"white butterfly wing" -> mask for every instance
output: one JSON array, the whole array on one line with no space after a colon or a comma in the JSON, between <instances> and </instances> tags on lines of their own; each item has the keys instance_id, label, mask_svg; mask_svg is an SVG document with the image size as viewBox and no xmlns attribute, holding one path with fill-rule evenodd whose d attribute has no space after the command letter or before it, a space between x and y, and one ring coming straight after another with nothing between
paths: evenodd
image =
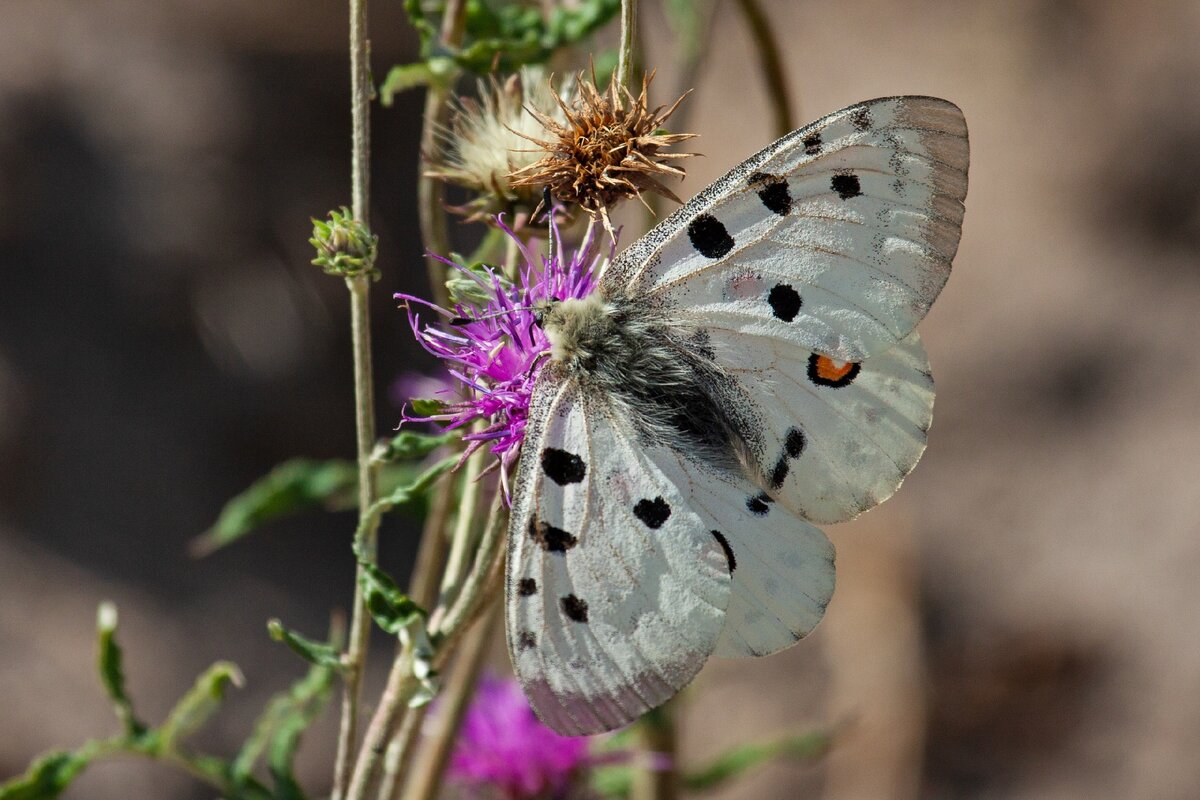
<instances>
[{"instance_id":1,"label":"white butterfly wing","mask_svg":"<svg viewBox=\"0 0 1200 800\"><path fill-rule=\"evenodd\" d=\"M824 524L849 520L889 498L915 466L925 448L934 402L934 387L924 349L916 331L891 349L859 363L841 362L782 343L761 340L749 348L746 335L714 330L710 332L709 344L747 395L759 407L754 416L761 421L762 451L756 454L768 494L807 520Z\"/></svg>"},{"instance_id":2,"label":"white butterfly wing","mask_svg":"<svg viewBox=\"0 0 1200 800\"><path fill-rule=\"evenodd\" d=\"M680 491L681 475L669 474L647 457L626 418L616 415L603 398L585 396L574 382L556 378L556 365L548 364L535 384L510 523L506 603L508 644L515 671L539 717L559 733L578 735L614 729L666 701L694 677L718 643L732 584L724 548Z\"/></svg>"},{"instance_id":3,"label":"white butterfly wing","mask_svg":"<svg viewBox=\"0 0 1200 800\"><path fill-rule=\"evenodd\" d=\"M620 255L602 278L602 287L610 296L618 293L655 302L675 322L776 338L842 361L861 361L904 340L925 314L947 279L959 240L967 182L968 148L966 125L960 109L945 100L923 97L897 97L859 103L785 136L746 161L692 199Z\"/></svg>"},{"instance_id":4,"label":"white butterfly wing","mask_svg":"<svg viewBox=\"0 0 1200 800\"><path fill-rule=\"evenodd\" d=\"M764 656L789 647L813 630L822 617L835 587L834 550L824 533L766 495L756 484L743 476L715 471L679 453L656 447L648 455L668 473L683 475L691 508L699 514L725 549L733 581L725 624L713 655L726 657Z\"/></svg>"}]
</instances>

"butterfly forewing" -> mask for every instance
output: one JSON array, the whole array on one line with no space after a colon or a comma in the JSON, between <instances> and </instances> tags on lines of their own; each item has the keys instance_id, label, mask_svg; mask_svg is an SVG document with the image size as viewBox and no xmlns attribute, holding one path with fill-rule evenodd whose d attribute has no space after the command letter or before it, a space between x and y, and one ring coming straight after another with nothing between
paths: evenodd
<instances>
[{"instance_id":1,"label":"butterfly forewing","mask_svg":"<svg viewBox=\"0 0 1200 800\"><path fill-rule=\"evenodd\" d=\"M946 101L920 96L869 101L841 111L788 135L746 161L691 200L618 257L603 278L603 289L659 304L663 314L678 322L772 336L808 351L847 361L860 361L905 339L924 315L946 281L959 239L968 157L966 129L960 110Z\"/></svg>"},{"instance_id":2,"label":"butterfly forewing","mask_svg":"<svg viewBox=\"0 0 1200 800\"><path fill-rule=\"evenodd\" d=\"M575 382L556 379L554 365L547 365L535 387L509 531L507 614L508 643L515 671L540 718L562 734L588 734L619 727L668 699L693 678L717 644L728 602L731 582L724 550L681 492L681 480L646 457L625 417L614 413L605 398L589 396Z\"/></svg>"}]
</instances>

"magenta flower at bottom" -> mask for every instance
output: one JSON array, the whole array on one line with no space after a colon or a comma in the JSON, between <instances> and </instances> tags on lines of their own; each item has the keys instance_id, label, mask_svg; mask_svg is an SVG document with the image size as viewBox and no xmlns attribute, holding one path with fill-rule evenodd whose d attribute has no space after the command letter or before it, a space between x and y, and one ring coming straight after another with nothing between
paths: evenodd
<instances>
[{"instance_id":1,"label":"magenta flower at bottom","mask_svg":"<svg viewBox=\"0 0 1200 800\"><path fill-rule=\"evenodd\" d=\"M562 800L568 797L576 780L592 762L589 753L589 739L585 737L563 737L548 729L538 720L517 683L484 676L480 681L476 696L463 722L459 740L450 760L448 775L450 781L466 791L466 796L473 798L502 798L506 800Z\"/></svg>"}]
</instances>

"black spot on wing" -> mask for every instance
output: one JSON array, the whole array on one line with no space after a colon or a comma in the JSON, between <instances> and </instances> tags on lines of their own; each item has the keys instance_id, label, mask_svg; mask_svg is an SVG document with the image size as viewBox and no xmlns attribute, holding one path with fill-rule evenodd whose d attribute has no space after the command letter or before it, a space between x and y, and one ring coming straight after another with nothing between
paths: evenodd
<instances>
[{"instance_id":1,"label":"black spot on wing","mask_svg":"<svg viewBox=\"0 0 1200 800\"><path fill-rule=\"evenodd\" d=\"M537 639L535 634L531 631L527 630L522 630L518 635L517 650L525 650L537 647Z\"/></svg>"},{"instance_id":2,"label":"black spot on wing","mask_svg":"<svg viewBox=\"0 0 1200 800\"><path fill-rule=\"evenodd\" d=\"M835 191L841 199L845 200L862 195L861 185L859 177L851 173L837 173L831 179L831 190Z\"/></svg>"},{"instance_id":3,"label":"black spot on wing","mask_svg":"<svg viewBox=\"0 0 1200 800\"><path fill-rule=\"evenodd\" d=\"M733 249L735 243L723 224L713 216L709 214L701 214L691 221L688 226L688 234L693 247L702 255L708 258L714 259L723 257Z\"/></svg>"},{"instance_id":4,"label":"black spot on wing","mask_svg":"<svg viewBox=\"0 0 1200 800\"><path fill-rule=\"evenodd\" d=\"M870 112L867 107L860 107L852 113L850 120L855 129L859 131L865 131L872 127L872 121Z\"/></svg>"},{"instance_id":5,"label":"black spot on wing","mask_svg":"<svg viewBox=\"0 0 1200 800\"><path fill-rule=\"evenodd\" d=\"M541 462L544 473L553 481L560 486L582 482L585 475L586 469L583 461L578 455L556 448L548 447L542 452Z\"/></svg>"},{"instance_id":6,"label":"black spot on wing","mask_svg":"<svg viewBox=\"0 0 1200 800\"><path fill-rule=\"evenodd\" d=\"M769 478L769 482L772 489L779 489L783 484L787 477L789 470L789 463L786 454L778 459Z\"/></svg>"},{"instance_id":7,"label":"black spot on wing","mask_svg":"<svg viewBox=\"0 0 1200 800\"><path fill-rule=\"evenodd\" d=\"M726 557L729 573L732 575L736 568L737 564L735 555L733 549L724 535L716 530L711 530L711 534L722 548Z\"/></svg>"},{"instance_id":8,"label":"black spot on wing","mask_svg":"<svg viewBox=\"0 0 1200 800\"><path fill-rule=\"evenodd\" d=\"M792 209L792 200L786 179L763 172L755 172L748 179L750 186L755 189L762 203L767 209L780 216L786 216Z\"/></svg>"},{"instance_id":9,"label":"black spot on wing","mask_svg":"<svg viewBox=\"0 0 1200 800\"><path fill-rule=\"evenodd\" d=\"M537 583L535 579L531 578L523 578L518 581L517 590L518 595L522 597L528 597L537 594Z\"/></svg>"},{"instance_id":10,"label":"black spot on wing","mask_svg":"<svg viewBox=\"0 0 1200 800\"><path fill-rule=\"evenodd\" d=\"M764 493L755 496L748 498L746 504L747 509L756 516L766 516L769 511L769 504L774 500Z\"/></svg>"},{"instance_id":11,"label":"black spot on wing","mask_svg":"<svg viewBox=\"0 0 1200 800\"><path fill-rule=\"evenodd\" d=\"M662 497L658 496L652 500L648 499L642 499L634 506L633 513L648 527L654 529L660 528L671 515L671 509L669 505Z\"/></svg>"},{"instance_id":12,"label":"black spot on wing","mask_svg":"<svg viewBox=\"0 0 1200 800\"><path fill-rule=\"evenodd\" d=\"M789 322L793 321L796 317L803 304L801 296L792 286L785 284L777 284L771 290L768 296L768 301L771 306L774 316L782 321Z\"/></svg>"},{"instance_id":13,"label":"black spot on wing","mask_svg":"<svg viewBox=\"0 0 1200 800\"><path fill-rule=\"evenodd\" d=\"M810 155L817 155L820 151L823 142L819 132L814 132L805 137L802 141L805 154Z\"/></svg>"},{"instance_id":14,"label":"black spot on wing","mask_svg":"<svg viewBox=\"0 0 1200 800\"><path fill-rule=\"evenodd\" d=\"M797 428L793 427L788 430L785 440L785 447L788 457L793 458L799 457L806 445L806 440L802 431Z\"/></svg>"},{"instance_id":15,"label":"black spot on wing","mask_svg":"<svg viewBox=\"0 0 1200 800\"><path fill-rule=\"evenodd\" d=\"M540 522L532 519L529 526L529 536L547 552L554 553L564 553L578 543L577 538L568 532L544 522Z\"/></svg>"},{"instance_id":16,"label":"black spot on wing","mask_svg":"<svg viewBox=\"0 0 1200 800\"><path fill-rule=\"evenodd\" d=\"M560 603L564 614L570 619L575 622L587 624L588 620L588 605L586 601L573 594L569 594L561 598Z\"/></svg>"}]
</instances>

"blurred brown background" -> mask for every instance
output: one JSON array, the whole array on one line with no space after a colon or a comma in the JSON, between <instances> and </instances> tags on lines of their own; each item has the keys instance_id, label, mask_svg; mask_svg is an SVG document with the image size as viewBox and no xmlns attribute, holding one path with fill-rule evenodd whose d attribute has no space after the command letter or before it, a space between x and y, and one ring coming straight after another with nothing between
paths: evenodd
<instances>
[{"instance_id":1,"label":"blurred brown background","mask_svg":"<svg viewBox=\"0 0 1200 800\"><path fill-rule=\"evenodd\" d=\"M770 3L801 122L864 98L903 93L942 95L961 105L971 126L972 166L964 238L951 281L922 329L940 391L929 451L896 500L831 534L839 546L839 587L827 620L808 641L772 660L712 664L685 706L684 760L695 762L751 737L839 724L839 745L821 767L772 766L720 794L724 798L1192 798L1200 795L1200 510L1193 487L1200 474L1200 351L1193 344L1200 302L1200 4L1183 0L964 2L779 2ZM349 119L343 6L328 1L6 0L0 8L0 718L0 778L18 773L36 753L111 732L114 725L91 666L94 608L102 598L120 604L130 683L145 716L157 719L200 670L219 657L238 661L248 678L203 742L228 749L241 738L264 699L301 671L295 657L264 636L268 616L319 634L331 609L350 601L349 516L288 520L230 550L197 562L185 550L227 497L288 455L347 456L354 448L345 291L308 264L308 218L347 201ZM412 93L375 116L374 224L384 243L374 318L382 429L398 417L386 394L390 377L421 364L390 293L423 289L412 201L420 97ZM683 197L773 138L745 27L727 3L690 105L689 128L702 134ZM130 761L93 767L67 798L208 798L212 794L167 769ZM398 2L374 2L372 33L376 74L414 55ZM666 91L674 82L671 35L654 1L645 0L646 46ZM326 782L332 742L327 723L305 745L303 774L316 789ZM413 532L395 521L385 531L385 557L403 574Z\"/></svg>"}]
</instances>

